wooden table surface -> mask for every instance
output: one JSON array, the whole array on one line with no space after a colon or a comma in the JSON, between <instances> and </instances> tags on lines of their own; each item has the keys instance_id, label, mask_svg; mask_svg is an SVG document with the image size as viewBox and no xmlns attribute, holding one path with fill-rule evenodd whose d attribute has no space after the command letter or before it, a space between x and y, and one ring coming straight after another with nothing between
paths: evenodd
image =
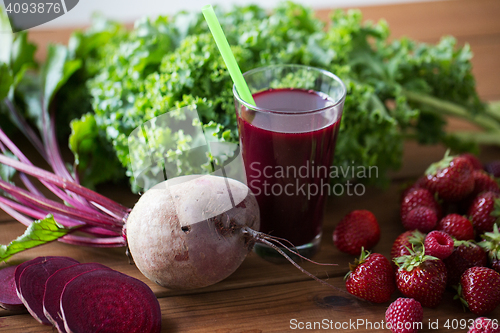
<instances>
[{"instance_id":1,"label":"wooden table surface","mask_svg":"<svg viewBox=\"0 0 500 333\"><path fill-rule=\"evenodd\" d=\"M253 332L281 332L294 330L294 323L323 322L332 325L333 330L351 332L367 332L388 331L380 328L388 303L376 305L352 301L343 294L315 282L288 264L277 265L266 262L252 253L232 276L213 286L189 292L174 291L162 288L148 281L133 265L129 265L124 248L110 249L82 248L56 242L15 255L9 263L13 264L39 256L54 255L70 256L81 262L98 262L145 281L157 295L161 306L164 332ZM434 43L443 35L455 35L460 44L469 43L474 53L473 62L479 93L486 100L500 100L500 0L452 0L439 2L426 2L361 8L365 18L370 20L387 19L394 37L407 36L420 41ZM338 263L338 266L326 267L304 263L303 267L337 287L345 289L343 278L353 257L339 252L333 245L331 237L334 227L345 214L354 209L367 209L373 212L381 224L381 240L374 250L388 257L392 243L397 236L404 231L399 221L399 207L398 202L401 185L422 173L428 164L439 159L445 151L442 146L422 147L412 143L406 143L403 168L392 175L393 181L387 189L367 188L366 193L361 197L348 196L332 198L328 204L321 250L314 259L320 262ZM424 331L467 332L456 325L463 319L468 320L476 317L472 314L464 311L458 302L452 301L453 293L447 290L443 302L435 309L424 309ZM54 332L51 327L41 325L28 314L16 314L0 309L0 332ZM24 227L0 211L0 244L5 244L24 232ZM54 31L37 30L32 33L30 38L43 45L50 41L66 42L70 30ZM103 193L129 206L133 205L137 197L128 193L127 188L102 188ZM500 158L500 148L483 147L480 156L484 162ZM500 307L490 314L490 318L500 318ZM459 122L451 122L452 129L468 125ZM319 10L318 17L326 18L329 10ZM46 48L41 47L37 56L43 57ZM394 292L392 300L402 295L398 292ZM445 328L447 321L452 327Z\"/></svg>"}]
</instances>

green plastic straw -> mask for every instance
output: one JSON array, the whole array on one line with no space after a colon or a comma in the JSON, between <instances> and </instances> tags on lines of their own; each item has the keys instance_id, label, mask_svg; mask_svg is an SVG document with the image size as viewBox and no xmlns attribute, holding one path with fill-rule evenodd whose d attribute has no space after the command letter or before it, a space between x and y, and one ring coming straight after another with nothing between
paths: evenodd
<instances>
[{"instance_id":1,"label":"green plastic straw","mask_svg":"<svg viewBox=\"0 0 500 333\"><path fill-rule=\"evenodd\" d=\"M207 5L202 8L202 12L224 61L231 77L236 87L237 92L244 101L255 106L255 102L232 52L219 22L213 9L212 5Z\"/></svg>"}]
</instances>

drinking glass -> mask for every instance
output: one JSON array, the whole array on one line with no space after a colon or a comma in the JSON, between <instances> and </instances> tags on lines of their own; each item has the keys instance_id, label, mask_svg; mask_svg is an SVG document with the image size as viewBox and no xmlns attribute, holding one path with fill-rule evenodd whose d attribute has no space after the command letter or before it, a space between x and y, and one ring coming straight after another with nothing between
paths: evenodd
<instances>
[{"instance_id":1,"label":"drinking glass","mask_svg":"<svg viewBox=\"0 0 500 333\"><path fill-rule=\"evenodd\" d=\"M247 183L258 201L261 219L261 231L288 240L301 255L310 258L318 251L322 232L322 224L327 196L331 191L329 175L342 114L346 91L344 84L337 76L325 70L301 65L274 65L251 70L243 74L255 101L255 106L243 100L233 86L241 150L246 173ZM254 251L266 260L277 261L280 256L275 250L265 245L257 244Z\"/></svg>"}]
</instances>

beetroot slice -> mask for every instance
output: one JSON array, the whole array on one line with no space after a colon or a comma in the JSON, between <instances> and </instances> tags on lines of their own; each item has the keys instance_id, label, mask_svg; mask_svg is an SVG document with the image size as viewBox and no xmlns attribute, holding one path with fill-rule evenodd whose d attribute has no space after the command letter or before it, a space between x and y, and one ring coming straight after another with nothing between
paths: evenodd
<instances>
[{"instance_id":1,"label":"beetroot slice","mask_svg":"<svg viewBox=\"0 0 500 333\"><path fill-rule=\"evenodd\" d=\"M21 311L26 309L24 305L18 296L15 285L14 274L17 266L10 266L0 270L0 307L10 311Z\"/></svg>"},{"instance_id":2,"label":"beetroot slice","mask_svg":"<svg viewBox=\"0 0 500 333\"><path fill-rule=\"evenodd\" d=\"M65 285L71 280L82 273L88 272L99 269L106 269L111 270L110 268L98 263L86 263L82 264L79 264L59 269L46 280L45 289L43 300L43 312L47 319L55 326L58 331L62 333L66 332L63 320L60 314L60 298Z\"/></svg>"},{"instance_id":3,"label":"beetroot slice","mask_svg":"<svg viewBox=\"0 0 500 333\"><path fill-rule=\"evenodd\" d=\"M23 270L19 278L18 291L18 295L32 316L41 323L47 325L52 325L43 313L43 299L46 281L53 273L62 268L74 265L76 260L64 257L55 257L53 258L47 258L46 260L29 265Z\"/></svg>"},{"instance_id":4,"label":"beetroot slice","mask_svg":"<svg viewBox=\"0 0 500 333\"><path fill-rule=\"evenodd\" d=\"M64 258L69 260L73 260L75 264L79 263L79 262L73 259L68 257L56 256L48 256L44 257L37 257L33 259L27 261L17 266L15 273L15 279L16 289L19 294L19 287L18 289L20 275L25 268L32 264L44 261L55 258Z\"/></svg>"},{"instance_id":5,"label":"beetroot slice","mask_svg":"<svg viewBox=\"0 0 500 333\"><path fill-rule=\"evenodd\" d=\"M78 333L100 332L115 333L155 333L161 331L161 312L158 300L150 288L141 281L116 271L110 270L96 270L91 272L81 274L66 284L61 299L61 311L67 332Z\"/></svg>"}]
</instances>

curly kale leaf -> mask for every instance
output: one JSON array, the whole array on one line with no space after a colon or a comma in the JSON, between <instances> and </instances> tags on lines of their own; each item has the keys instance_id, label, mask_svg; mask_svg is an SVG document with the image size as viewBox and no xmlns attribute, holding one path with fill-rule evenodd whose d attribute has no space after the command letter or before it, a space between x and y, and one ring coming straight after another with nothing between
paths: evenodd
<instances>
[{"instance_id":1,"label":"curly kale leaf","mask_svg":"<svg viewBox=\"0 0 500 333\"><path fill-rule=\"evenodd\" d=\"M436 45L417 43L405 38L389 42L389 28L386 22L363 23L360 11L335 11L327 24L316 18L312 9L288 1L280 3L270 14L258 6L236 7L226 12L216 8L220 22L242 71L271 64L294 63L324 68L335 73L345 82L348 89L334 162L338 166L377 166L379 173L377 179L360 180L384 183L387 170L398 168L401 162L403 138L412 136L425 143L444 142L454 144L445 130L442 110L406 92L410 91L453 103L468 109L467 113L483 114L484 108L476 92L470 64L471 53L469 47L458 48L453 38L447 37ZM188 105L197 107L203 126L217 126L215 141L238 142L231 80L201 13L181 13L173 16L139 20L130 32L114 25L107 26L101 22L101 34L107 31L112 37L83 65L89 79L85 88L89 94L93 112L81 119L73 121L72 150L77 154L79 162L89 170L100 166L87 163L92 155L102 154L103 145L112 150L134 185L127 138L133 130L145 122L173 109L178 109ZM157 147L161 155L178 159L177 168L187 170L193 168L173 150L165 151ZM90 35L87 39L79 40L82 47L96 45L99 37ZM109 174L102 177L90 177L92 181L105 181ZM86 135L77 134L79 127ZM98 138L90 145L90 138ZM344 182L350 178L334 180ZM174 138L179 133L170 133Z\"/></svg>"}]
</instances>

